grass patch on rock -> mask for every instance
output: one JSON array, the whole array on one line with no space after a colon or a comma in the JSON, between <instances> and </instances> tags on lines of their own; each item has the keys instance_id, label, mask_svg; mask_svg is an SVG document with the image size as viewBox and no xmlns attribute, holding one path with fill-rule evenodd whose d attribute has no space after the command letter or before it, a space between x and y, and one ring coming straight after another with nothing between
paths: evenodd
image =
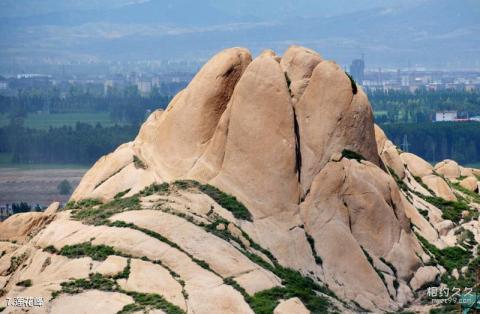
<instances>
[{"instance_id":1,"label":"grass patch on rock","mask_svg":"<svg viewBox=\"0 0 480 314\"><path fill-rule=\"evenodd\" d=\"M16 283L17 286L27 287L31 287L32 285L32 281L31 279L27 279Z\"/></svg>"},{"instance_id":2,"label":"grass patch on rock","mask_svg":"<svg viewBox=\"0 0 480 314\"><path fill-rule=\"evenodd\" d=\"M449 201L439 197L431 196L420 196L426 201L433 205L442 211L442 219L450 220L458 224L462 218L462 212L465 211L471 212L471 209L466 203L453 201Z\"/></svg>"},{"instance_id":3,"label":"grass patch on rock","mask_svg":"<svg viewBox=\"0 0 480 314\"><path fill-rule=\"evenodd\" d=\"M93 245L89 242L86 242L78 244L72 245L67 245L57 252L55 253L72 259L77 258L85 257L87 256L97 261L104 261L108 256L113 255L121 255L112 247L104 245Z\"/></svg>"},{"instance_id":4,"label":"grass patch on rock","mask_svg":"<svg viewBox=\"0 0 480 314\"><path fill-rule=\"evenodd\" d=\"M457 246L453 247L448 247L443 249L439 249L433 245L429 243L426 239L417 234L417 237L425 249L429 251L433 256L436 262L444 267L450 273L453 269L457 268L459 270L464 266L468 265L470 260L472 257L472 253L462 248Z\"/></svg>"},{"instance_id":5,"label":"grass patch on rock","mask_svg":"<svg viewBox=\"0 0 480 314\"><path fill-rule=\"evenodd\" d=\"M213 186L208 184L200 184L199 182L191 180L180 180L174 182L173 185L179 189L184 190L191 188L197 189L210 197L221 206L232 213L235 218L250 221L252 221L252 217L251 214L244 204L239 201L235 196L228 194Z\"/></svg>"},{"instance_id":6,"label":"grass patch on rock","mask_svg":"<svg viewBox=\"0 0 480 314\"><path fill-rule=\"evenodd\" d=\"M61 290L53 293L52 296L54 298L63 293L68 294L77 294L89 290L97 290L111 292L116 292L128 295L134 299L135 303L127 305L119 312L124 314L128 313L143 312L147 312L154 309L158 309L167 313L178 314L184 314L185 312L175 305L168 302L161 296L157 294L149 294L122 290L116 282L114 278L104 276L97 273L95 274L90 274L89 278L72 280L67 282L61 283Z\"/></svg>"}]
</instances>

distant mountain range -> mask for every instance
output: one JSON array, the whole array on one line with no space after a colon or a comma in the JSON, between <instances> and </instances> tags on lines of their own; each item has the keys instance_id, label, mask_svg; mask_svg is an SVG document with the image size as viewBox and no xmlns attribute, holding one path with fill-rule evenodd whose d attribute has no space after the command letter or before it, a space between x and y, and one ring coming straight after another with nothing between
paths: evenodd
<instances>
[{"instance_id":1,"label":"distant mountain range","mask_svg":"<svg viewBox=\"0 0 480 314\"><path fill-rule=\"evenodd\" d=\"M117 61L155 59L205 59L220 48L232 46L247 46L256 54L266 47L273 47L281 52L290 44L297 43L315 48L327 58L336 59L345 64L365 53L368 66L390 66L403 67L410 63L429 67L480 68L480 3L476 0L464 0L354 1L315 1L311 0L285 1L258 1L248 0L240 2L213 0L202 1L186 0L155 0L147 1L107 0L99 4L95 1L82 1L81 5L73 1L46 0L39 3L32 0L14 1L8 0L0 4L0 55L3 63L36 63L40 62L57 63L76 61L83 62L113 60Z\"/></svg>"}]
</instances>

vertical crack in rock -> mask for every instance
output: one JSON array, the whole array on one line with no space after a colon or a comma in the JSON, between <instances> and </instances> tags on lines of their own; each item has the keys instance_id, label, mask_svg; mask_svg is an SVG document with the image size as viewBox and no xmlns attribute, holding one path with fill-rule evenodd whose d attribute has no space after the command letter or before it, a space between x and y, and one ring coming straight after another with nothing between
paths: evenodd
<instances>
[{"instance_id":1,"label":"vertical crack in rock","mask_svg":"<svg viewBox=\"0 0 480 314\"><path fill-rule=\"evenodd\" d=\"M301 181L301 175L302 159L300 145L300 138L299 125L297 119L296 112L295 114L295 110L293 107L294 125L294 130L296 143L295 144L296 167L296 170L299 184Z\"/></svg>"}]
</instances>

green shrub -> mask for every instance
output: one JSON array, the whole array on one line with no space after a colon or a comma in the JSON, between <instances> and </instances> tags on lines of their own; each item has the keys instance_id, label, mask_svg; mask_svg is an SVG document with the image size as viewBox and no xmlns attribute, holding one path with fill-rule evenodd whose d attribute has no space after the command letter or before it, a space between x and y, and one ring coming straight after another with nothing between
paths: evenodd
<instances>
[{"instance_id":1,"label":"green shrub","mask_svg":"<svg viewBox=\"0 0 480 314\"><path fill-rule=\"evenodd\" d=\"M43 251L53 254L58 254L58 250L52 245L50 245L48 246L43 249Z\"/></svg>"},{"instance_id":2,"label":"green shrub","mask_svg":"<svg viewBox=\"0 0 480 314\"><path fill-rule=\"evenodd\" d=\"M94 260L101 261L105 260L108 256L113 255L117 253L112 247L104 245L93 245L88 242L74 245L67 245L62 248L58 253L60 255L65 256L69 258L77 258L86 256L90 257Z\"/></svg>"},{"instance_id":3,"label":"green shrub","mask_svg":"<svg viewBox=\"0 0 480 314\"><path fill-rule=\"evenodd\" d=\"M127 190L117 193L114 197L114 199L122 198L124 196L128 193L129 193L131 189L127 189Z\"/></svg>"},{"instance_id":4,"label":"green shrub","mask_svg":"<svg viewBox=\"0 0 480 314\"><path fill-rule=\"evenodd\" d=\"M31 287L32 285L32 280L28 279L26 280L24 280L16 283L17 286L27 287Z\"/></svg>"},{"instance_id":5,"label":"green shrub","mask_svg":"<svg viewBox=\"0 0 480 314\"><path fill-rule=\"evenodd\" d=\"M458 183L452 183L452 186L459 191L466 195L473 201L480 204L480 194L471 191L465 188Z\"/></svg>"},{"instance_id":6,"label":"green shrub","mask_svg":"<svg viewBox=\"0 0 480 314\"><path fill-rule=\"evenodd\" d=\"M466 203L445 200L439 197L431 196L422 196L422 198L442 211L442 218L448 220L458 223L462 218L462 211L471 211L470 207Z\"/></svg>"},{"instance_id":7,"label":"green shrub","mask_svg":"<svg viewBox=\"0 0 480 314\"><path fill-rule=\"evenodd\" d=\"M252 221L252 217L251 214L245 206L233 196L223 192L217 188L208 184L199 186L199 190L209 196L214 200L221 206L229 211L233 214L235 218L250 221Z\"/></svg>"},{"instance_id":8,"label":"green shrub","mask_svg":"<svg viewBox=\"0 0 480 314\"><path fill-rule=\"evenodd\" d=\"M310 235L306 233L306 237L312 251L314 257L317 264L322 265L323 263L323 262L320 256L318 256L318 255L315 248L315 243L314 239Z\"/></svg>"},{"instance_id":9,"label":"green shrub","mask_svg":"<svg viewBox=\"0 0 480 314\"><path fill-rule=\"evenodd\" d=\"M106 291L114 291L116 287L116 283L113 279L105 277L100 274L96 273L97 274L90 274L88 279L78 279L67 282L61 283L62 290L60 291L63 293L73 294L77 294L82 292L86 290L93 290L91 289Z\"/></svg>"},{"instance_id":10,"label":"green shrub","mask_svg":"<svg viewBox=\"0 0 480 314\"><path fill-rule=\"evenodd\" d=\"M138 156L134 155L133 157L133 161L135 168L140 169L146 169L147 167L146 165Z\"/></svg>"},{"instance_id":11,"label":"green shrub","mask_svg":"<svg viewBox=\"0 0 480 314\"><path fill-rule=\"evenodd\" d=\"M163 311L169 314L184 314L185 312L177 306L172 304L167 301L161 296L157 294L149 294L134 292L126 292L126 294L132 297L137 305L137 308L145 310L146 309L158 309ZM125 307L120 313L133 313L131 312L125 312Z\"/></svg>"},{"instance_id":12,"label":"green shrub","mask_svg":"<svg viewBox=\"0 0 480 314\"><path fill-rule=\"evenodd\" d=\"M345 148L342 152L342 157L349 159L351 159L359 161L366 160L362 155L356 152L346 149Z\"/></svg>"},{"instance_id":13,"label":"green shrub","mask_svg":"<svg viewBox=\"0 0 480 314\"><path fill-rule=\"evenodd\" d=\"M164 193L169 191L169 184L167 183L157 184L155 183L147 187L138 194L141 196L149 196L158 193Z\"/></svg>"},{"instance_id":14,"label":"green shrub","mask_svg":"<svg viewBox=\"0 0 480 314\"><path fill-rule=\"evenodd\" d=\"M457 246L453 247L448 247L444 249L439 249L433 245L429 243L426 239L417 234L417 237L427 251L428 251L432 254L437 262L444 267L449 273L455 268L460 269L468 264L471 257L472 257L472 253L461 248Z\"/></svg>"},{"instance_id":15,"label":"green shrub","mask_svg":"<svg viewBox=\"0 0 480 314\"><path fill-rule=\"evenodd\" d=\"M86 199L75 202L76 201L70 201L66 204L65 209L84 209L93 207L97 205L101 205L102 203L100 200L96 199Z\"/></svg>"},{"instance_id":16,"label":"green shrub","mask_svg":"<svg viewBox=\"0 0 480 314\"><path fill-rule=\"evenodd\" d=\"M127 264L123 271L117 274L112 278L116 280L119 279L128 279L130 274L131 266L131 260L130 257L127 261Z\"/></svg>"},{"instance_id":17,"label":"green shrub","mask_svg":"<svg viewBox=\"0 0 480 314\"><path fill-rule=\"evenodd\" d=\"M82 221L87 224L100 225L108 223L108 218L118 213L128 210L137 210L141 209L140 202L138 196L134 196L126 198L118 198L114 199L108 203L104 204L97 208L87 208L80 210L75 210L72 214L72 218Z\"/></svg>"}]
</instances>

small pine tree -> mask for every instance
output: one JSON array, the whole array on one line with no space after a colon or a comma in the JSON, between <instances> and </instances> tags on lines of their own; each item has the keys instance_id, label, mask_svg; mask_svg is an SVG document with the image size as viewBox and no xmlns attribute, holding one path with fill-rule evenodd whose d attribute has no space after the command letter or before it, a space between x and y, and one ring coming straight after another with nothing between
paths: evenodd
<instances>
[{"instance_id":1,"label":"small pine tree","mask_svg":"<svg viewBox=\"0 0 480 314\"><path fill-rule=\"evenodd\" d=\"M68 180L64 179L66 180L61 181L57 187L58 190L61 195L68 195L71 193L72 187Z\"/></svg>"}]
</instances>

